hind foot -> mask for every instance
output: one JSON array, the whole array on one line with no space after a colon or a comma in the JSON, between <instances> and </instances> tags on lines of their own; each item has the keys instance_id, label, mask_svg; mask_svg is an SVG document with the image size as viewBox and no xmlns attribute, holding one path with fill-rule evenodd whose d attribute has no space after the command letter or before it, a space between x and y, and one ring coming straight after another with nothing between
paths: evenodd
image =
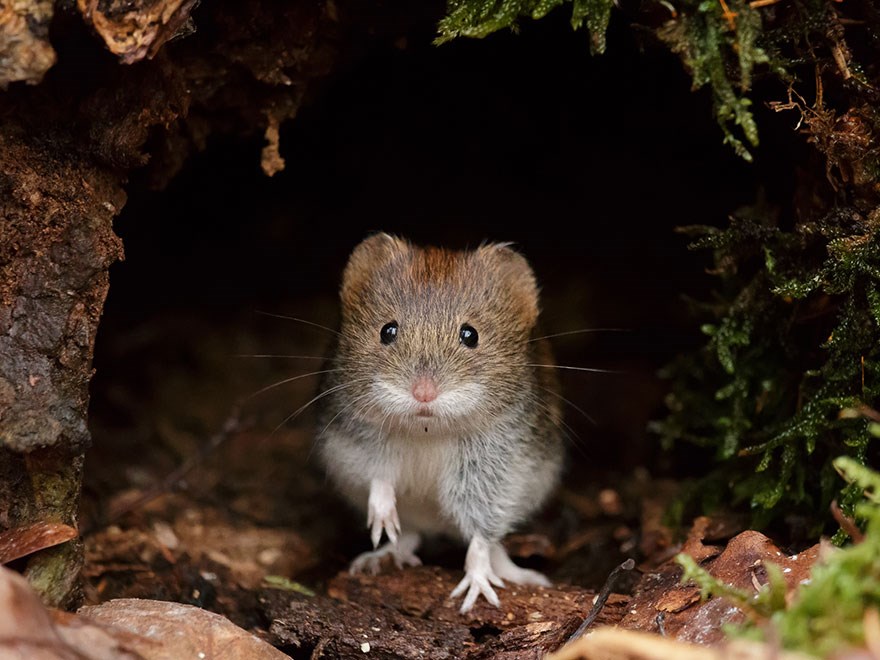
<instances>
[{"instance_id":1,"label":"hind foot","mask_svg":"<svg viewBox=\"0 0 880 660\"><path fill-rule=\"evenodd\" d=\"M367 573L371 575L377 575L381 570L383 560L387 557L391 557L397 568L401 569L407 566L416 566L421 565L421 561L415 553L421 543L419 534L412 532L406 532L399 535L396 543L388 542L375 550L362 553L351 562L349 569L349 574Z\"/></svg>"}]
</instances>

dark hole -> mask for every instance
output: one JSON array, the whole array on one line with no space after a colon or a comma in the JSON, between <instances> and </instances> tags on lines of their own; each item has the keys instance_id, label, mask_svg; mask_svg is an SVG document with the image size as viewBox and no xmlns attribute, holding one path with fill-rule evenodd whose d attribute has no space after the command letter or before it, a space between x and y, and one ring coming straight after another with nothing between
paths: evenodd
<instances>
[{"instance_id":1,"label":"dark hole","mask_svg":"<svg viewBox=\"0 0 880 660\"><path fill-rule=\"evenodd\" d=\"M490 624L485 624L481 626L470 628L470 632L476 643L481 644L496 638L501 634L502 630L499 628Z\"/></svg>"}]
</instances>

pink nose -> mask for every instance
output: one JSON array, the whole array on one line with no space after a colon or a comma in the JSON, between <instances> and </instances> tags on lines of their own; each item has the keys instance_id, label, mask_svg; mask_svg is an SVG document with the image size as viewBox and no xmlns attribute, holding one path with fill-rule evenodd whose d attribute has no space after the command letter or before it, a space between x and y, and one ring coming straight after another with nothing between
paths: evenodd
<instances>
[{"instance_id":1,"label":"pink nose","mask_svg":"<svg viewBox=\"0 0 880 660\"><path fill-rule=\"evenodd\" d=\"M413 397L418 401L422 403L427 403L436 399L438 395L438 390L436 384L432 378L428 376L421 376L414 381L412 388Z\"/></svg>"}]
</instances>

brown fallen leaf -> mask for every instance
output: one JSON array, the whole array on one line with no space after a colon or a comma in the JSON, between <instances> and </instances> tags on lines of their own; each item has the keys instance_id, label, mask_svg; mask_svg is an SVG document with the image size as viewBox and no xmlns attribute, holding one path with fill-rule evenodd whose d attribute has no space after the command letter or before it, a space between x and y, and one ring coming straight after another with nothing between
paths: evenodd
<instances>
[{"instance_id":1,"label":"brown fallen leaf","mask_svg":"<svg viewBox=\"0 0 880 660\"><path fill-rule=\"evenodd\" d=\"M681 552L689 555L698 563L721 554L722 548L717 546L707 545L703 542L713 521L708 516L699 516L694 521L683 546Z\"/></svg>"},{"instance_id":2,"label":"brown fallen leaf","mask_svg":"<svg viewBox=\"0 0 880 660\"><path fill-rule=\"evenodd\" d=\"M642 631L657 632L659 627L657 620L658 613L663 613L663 628L667 635L678 640L710 645L723 641L723 624L742 622L746 615L726 599L717 597L701 602L699 588L692 584L680 584L682 568L670 560L655 570L644 573L629 604L627 613L620 623L620 627ZM748 530L732 538L724 548L704 545L702 539L712 522L707 518L696 520L683 550L697 559L708 572L720 581L738 588L754 591L761 588L767 581L766 564L771 562L779 566L785 580L789 596L793 595L801 582L806 579L818 556L820 546L815 546L796 555L788 556L778 549L769 538L759 532Z\"/></svg>"},{"instance_id":3,"label":"brown fallen leaf","mask_svg":"<svg viewBox=\"0 0 880 660\"><path fill-rule=\"evenodd\" d=\"M115 599L96 606L81 607L78 614L85 619L128 632L151 640L149 647L138 647L137 651L147 660L157 660L169 658L210 658L214 660L282 660L288 657L270 645L234 624L223 616L189 605L171 602L140 599ZM156 647L154 642L159 642L160 646Z\"/></svg>"},{"instance_id":4,"label":"brown fallen leaf","mask_svg":"<svg viewBox=\"0 0 880 660\"><path fill-rule=\"evenodd\" d=\"M511 557L526 558L536 556L548 559L553 559L556 553L556 548L552 541L544 534L531 533L533 534L512 534L507 536L504 541L505 547Z\"/></svg>"},{"instance_id":5,"label":"brown fallen leaf","mask_svg":"<svg viewBox=\"0 0 880 660\"><path fill-rule=\"evenodd\" d=\"M77 660L89 659L87 660L143 660L145 655L133 649L160 648L160 643L124 631L90 621L71 613L58 610L50 611L57 632L67 645L78 652Z\"/></svg>"},{"instance_id":6,"label":"brown fallen leaf","mask_svg":"<svg viewBox=\"0 0 880 660\"><path fill-rule=\"evenodd\" d=\"M43 549L64 543L78 536L77 529L64 524L49 522L39 522L31 525L6 530L0 533L0 564L5 564Z\"/></svg>"},{"instance_id":7,"label":"brown fallen leaf","mask_svg":"<svg viewBox=\"0 0 880 660\"><path fill-rule=\"evenodd\" d=\"M74 615L58 612L55 619L43 605L39 598L25 579L13 571L0 567L0 611L3 615L0 619L0 658L10 660L138 660L141 656L128 650L126 643L115 638L111 633L79 620Z\"/></svg>"},{"instance_id":8,"label":"brown fallen leaf","mask_svg":"<svg viewBox=\"0 0 880 660\"><path fill-rule=\"evenodd\" d=\"M8 569L0 568L0 611L3 615L0 619L0 638L5 656L17 657L9 653L22 645L32 644L36 650L42 647L51 648L57 646L63 648L64 644L55 631L48 612L26 580L20 575Z\"/></svg>"}]
</instances>

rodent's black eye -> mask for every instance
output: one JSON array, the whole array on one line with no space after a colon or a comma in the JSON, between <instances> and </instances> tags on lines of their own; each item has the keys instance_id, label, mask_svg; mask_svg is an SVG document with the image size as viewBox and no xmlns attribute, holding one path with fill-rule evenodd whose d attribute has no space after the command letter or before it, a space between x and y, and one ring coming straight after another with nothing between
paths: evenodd
<instances>
[{"instance_id":1,"label":"rodent's black eye","mask_svg":"<svg viewBox=\"0 0 880 660\"><path fill-rule=\"evenodd\" d=\"M398 324L396 321L392 321L383 326L380 331L380 340L382 344L390 344L396 340L398 329Z\"/></svg>"},{"instance_id":2,"label":"rodent's black eye","mask_svg":"<svg viewBox=\"0 0 880 660\"><path fill-rule=\"evenodd\" d=\"M473 348L477 346L478 342L478 335L477 330L468 324L465 324L461 326L459 335L460 343L469 348Z\"/></svg>"}]
</instances>

